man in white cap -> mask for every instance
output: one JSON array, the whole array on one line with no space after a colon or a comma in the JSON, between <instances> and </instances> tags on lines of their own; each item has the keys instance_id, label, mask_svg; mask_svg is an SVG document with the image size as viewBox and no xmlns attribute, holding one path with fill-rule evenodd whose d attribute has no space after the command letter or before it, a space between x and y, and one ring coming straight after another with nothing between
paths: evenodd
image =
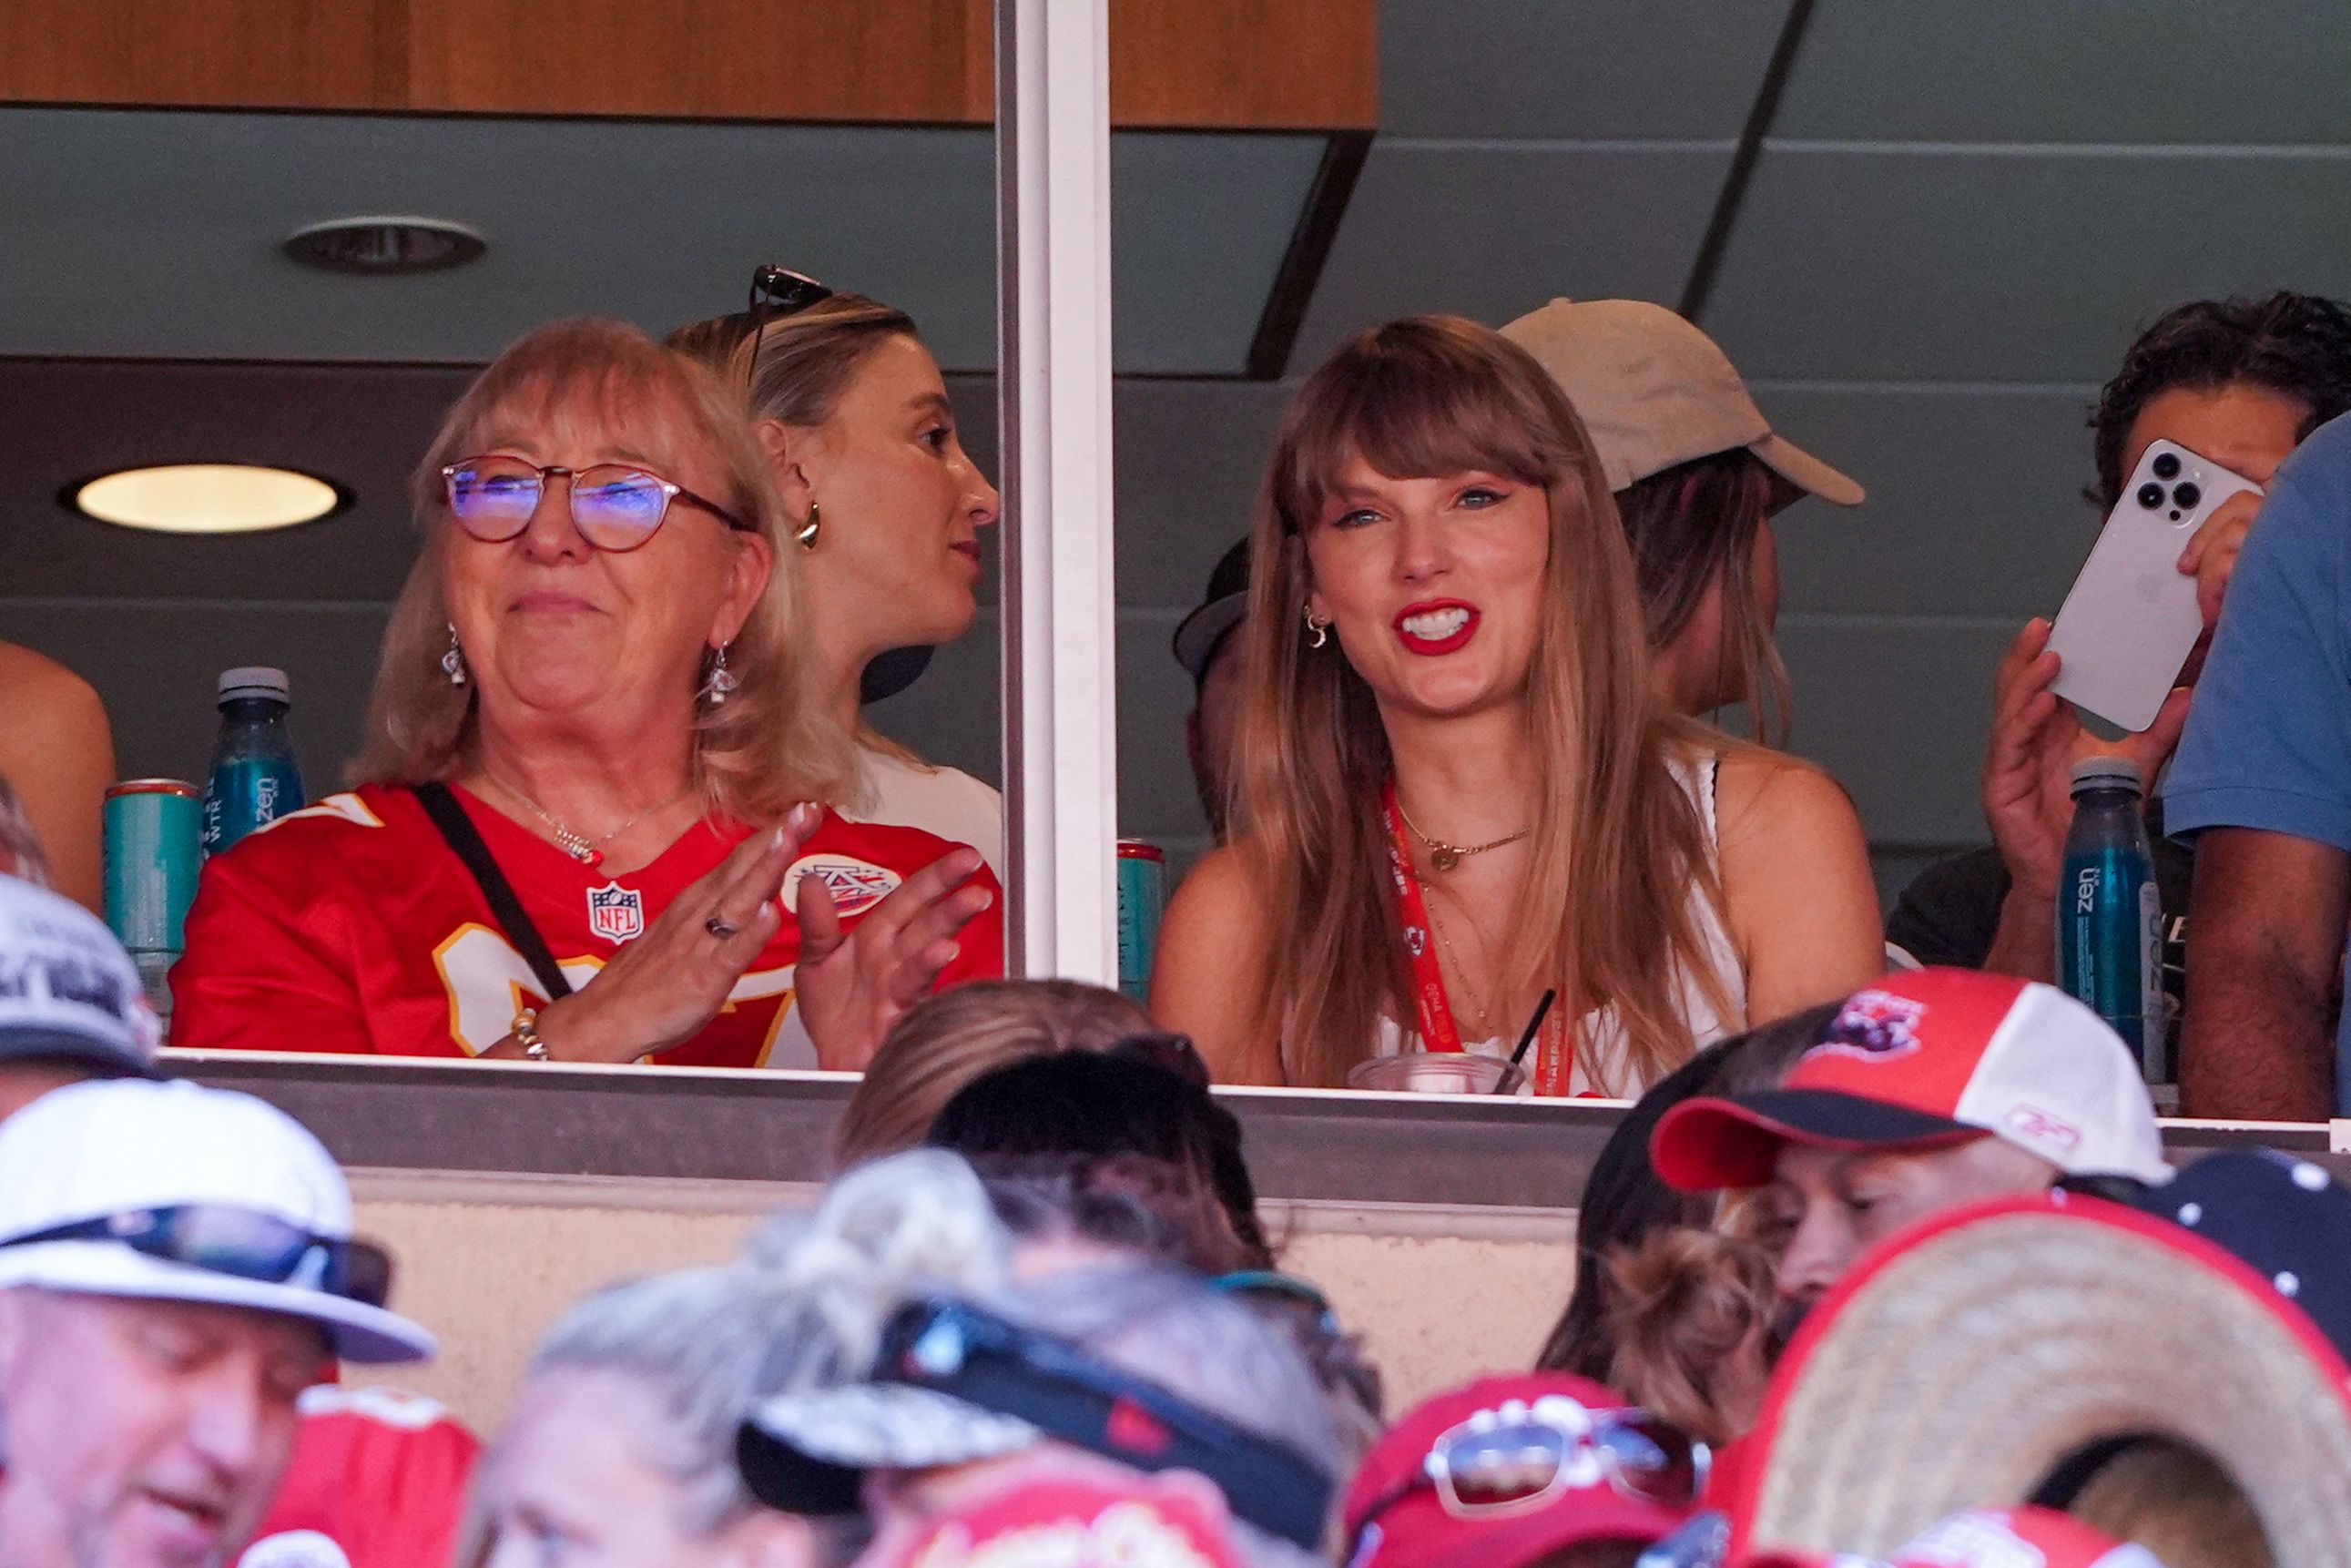
<instances>
[{"instance_id":1,"label":"man in white cap","mask_svg":"<svg viewBox=\"0 0 2351 1568\"><path fill-rule=\"evenodd\" d=\"M433 1353L431 1334L381 1307L382 1276L351 1270L351 1202L343 1176L324 1147L294 1120L254 1097L183 1084L124 1080L55 1089L0 1124L0 1563L10 1568L217 1568L254 1531L277 1488L295 1439L298 1397L329 1354L360 1364L419 1360Z\"/></svg>"},{"instance_id":2,"label":"man in white cap","mask_svg":"<svg viewBox=\"0 0 2351 1568\"><path fill-rule=\"evenodd\" d=\"M1775 1089L1688 1100L1665 1113L1651 1138L1652 1164L1666 1184L1686 1191L1759 1189L1764 1213L1784 1235L1776 1282L1782 1298L1797 1308L1813 1304L1873 1246L1945 1210L1995 1197L2046 1192L2062 1178L2109 1178L2157 1186L2171 1179L2152 1105L2129 1048L2093 1011L2053 987L1973 970L1935 968L1891 975L1819 1014L1822 1033Z\"/></svg>"},{"instance_id":3,"label":"man in white cap","mask_svg":"<svg viewBox=\"0 0 2351 1568\"><path fill-rule=\"evenodd\" d=\"M151 1077L161 1030L131 959L104 923L73 901L22 878L0 874L0 1120L49 1090L91 1078Z\"/></svg>"}]
</instances>

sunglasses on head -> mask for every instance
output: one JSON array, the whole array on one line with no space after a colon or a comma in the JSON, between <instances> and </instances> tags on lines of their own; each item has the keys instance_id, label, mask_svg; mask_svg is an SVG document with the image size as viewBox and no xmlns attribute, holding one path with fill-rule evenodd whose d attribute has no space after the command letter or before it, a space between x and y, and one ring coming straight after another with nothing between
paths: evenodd
<instances>
[{"instance_id":1,"label":"sunglasses on head","mask_svg":"<svg viewBox=\"0 0 2351 1568\"><path fill-rule=\"evenodd\" d=\"M559 476L568 478L569 516L577 530L596 549L620 554L645 544L664 522L672 501L684 501L708 512L737 531L748 531L749 526L723 507L651 470L626 464L603 464L580 469L538 465L513 455L493 454L461 459L443 468L447 506L458 524L471 537L484 543L506 542L524 533L538 506L549 478Z\"/></svg>"},{"instance_id":2,"label":"sunglasses on head","mask_svg":"<svg viewBox=\"0 0 2351 1568\"><path fill-rule=\"evenodd\" d=\"M1202 1090L1211 1086L1211 1071L1188 1036L1169 1032L1146 1032L1124 1036L1103 1048L1102 1054L1114 1059L1141 1062L1170 1073Z\"/></svg>"},{"instance_id":3,"label":"sunglasses on head","mask_svg":"<svg viewBox=\"0 0 2351 1568\"><path fill-rule=\"evenodd\" d=\"M1467 1521L1509 1518L1542 1510L1569 1491L1604 1483L1622 1498L1679 1512L1693 1508L1704 1486L1709 1458L1706 1445L1638 1409L1593 1410L1567 1396L1553 1395L1482 1413L1444 1432L1434 1441L1418 1472L1372 1505L1356 1529L1358 1539L1380 1514L1421 1490L1433 1488L1447 1515Z\"/></svg>"},{"instance_id":4,"label":"sunglasses on head","mask_svg":"<svg viewBox=\"0 0 2351 1568\"><path fill-rule=\"evenodd\" d=\"M989 1411L1024 1420L1050 1436L1143 1471L1188 1469L1217 1484L1235 1515L1309 1552L1316 1550L1334 1489L1331 1476L1287 1445L1238 1427L1150 1382L1106 1365L1073 1343L1028 1329L953 1298L930 1298L903 1306L884 1327L872 1380L932 1389Z\"/></svg>"},{"instance_id":5,"label":"sunglasses on head","mask_svg":"<svg viewBox=\"0 0 2351 1568\"><path fill-rule=\"evenodd\" d=\"M765 264L754 269L746 312L750 319L749 340L752 344L746 381L755 384L758 361L767 327L772 322L807 309L836 294L834 289L818 280L774 264Z\"/></svg>"},{"instance_id":6,"label":"sunglasses on head","mask_svg":"<svg viewBox=\"0 0 2351 1568\"><path fill-rule=\"evenodd\" d=\"M127 1210L66 1223L0 1239L0 1248L68 1241L110 1241L155 1260L257 1282L294 1285L380 1307L388 1300L391 1269L389 1255L374 1244L319 1235L272 1214L226 1206L183 1205Z\"/></svg>"}]
</instances>

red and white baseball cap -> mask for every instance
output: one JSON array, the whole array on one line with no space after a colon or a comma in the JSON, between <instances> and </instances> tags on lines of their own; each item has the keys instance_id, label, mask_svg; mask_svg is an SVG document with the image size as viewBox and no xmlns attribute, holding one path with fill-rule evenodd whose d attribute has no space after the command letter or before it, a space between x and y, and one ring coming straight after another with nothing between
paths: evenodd
<instances>
[{"instance_id":1,"label":"red and white baseball cap","mask_svg":"<svg viewBox=\"0 0 2351 1568\"><path fill-rule=\"evenodd\" d=\"M1522 1568L1568 1548L1589 1542L1655 1543L1683 1523L1690 1507L1652 1500L1608 1478L1601 1464L1573 1459L1539 1505L1471 1513L1456 1511L1432 1482L1431 1459L1456 1433L1504 1430L1529 1419L1542 1423L1554 1408L1573 1426L1633 1407L1624 1397L1595 1383L1562 1373L1491 1375L1432 1397L1399 1418L1367 1453L1348 1489L1343 1508L1349 1568L1455 1568L1472 1562L1483 1568Z\"/></svg>"},{"instance_id":2,"label":"red and white baseball cap","mask_svg":"<svg viewBox=\"0 0 2351 1568\"><path fill-rule=\"evenodd\" d=\"M1730 1098L1695 1098L1667 1112L1652 1137L1652 1162L1665 1182L1687 1191L1757 1186L1770 1183L1778 1150L1787 1143L1844 1149L1930 1148L1991 1135L2047 1161L2067 1176L2119 1176L2158 1184L2169 1180L2152 1104L2127 1045L2090 1009L2052 986L1971 970L1930 968L1887 977L1847 998L1813 1048L1801 1057L1780 1088Z\"/></svg>"},{"instance_id":3,"label":"red and white baseball cap","mask_svg":"<svg viewBox=\"0 0 2351 1568\"><path fill-rule=\"evenodd\" d=\"M2033 1506L2006 1510L1972 1511L1946 1519L1896 1551L1889 1563L1849 1555L1772 1552L1741 1559L1738 1568L2165 1568L2145 1547L2122 1543L2066 1514Z\"/></svg>"}]
</instances>

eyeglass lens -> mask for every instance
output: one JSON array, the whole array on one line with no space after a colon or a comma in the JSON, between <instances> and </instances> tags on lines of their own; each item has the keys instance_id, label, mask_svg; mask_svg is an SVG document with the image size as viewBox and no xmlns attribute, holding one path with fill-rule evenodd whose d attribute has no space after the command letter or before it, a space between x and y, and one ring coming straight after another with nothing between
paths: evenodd
<instances>
[{"instance_id":1,"label":"eyeglass lens","mask_svg":"<svg viewBox=\"0 0 2351 1568\"><path fill-rule=\"evenodd\" d=\"M610 551L625 551L642 545L662 523L670 499L668 488L657 476L623 465L605 465L583 469L570 476L569 508L574 524L593 547ZM528 527L544 492L545 474L523 461L495 456L465 460L453 466L447 479L452 513L469 535L485 542L501 542L517 537Z\"/></svg>"}]
</instances>

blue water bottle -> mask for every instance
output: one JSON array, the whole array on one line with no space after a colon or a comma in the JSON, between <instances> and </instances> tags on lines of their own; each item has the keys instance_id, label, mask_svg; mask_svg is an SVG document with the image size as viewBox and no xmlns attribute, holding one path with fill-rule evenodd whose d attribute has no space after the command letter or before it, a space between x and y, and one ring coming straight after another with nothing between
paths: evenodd
<instances>
[{"instance_id":1,"label":"blue water bottle","mask_svg":"<svg viewBox=\"0 0 2351 1568\"><path fill-rule=\"evenodd\" d=\"M255 830L304 805L304 796L287 719L290 702L288 679L281 670L266 667L238 667L224 671L217 683L222 727L203 804L202 847L206 855L220 853Z\"/></svg>"},{"instance_id":2,"label":"blue water bottle","mask_svg":"<svg viewBox=\"0 0 2351 1568\"><path fill-rule=\"evenodd\" d=\"M2160 910L2141 804L2142 786L2137 766L2126 758L2099 756L2076 762L2071 776L2075 814L2065 841L2057 904L2058 967L2062 988L2099 1014L2134 1050L2147 1082L2169 1082L2161 988Z\"/></svg>"}]
</instances>

